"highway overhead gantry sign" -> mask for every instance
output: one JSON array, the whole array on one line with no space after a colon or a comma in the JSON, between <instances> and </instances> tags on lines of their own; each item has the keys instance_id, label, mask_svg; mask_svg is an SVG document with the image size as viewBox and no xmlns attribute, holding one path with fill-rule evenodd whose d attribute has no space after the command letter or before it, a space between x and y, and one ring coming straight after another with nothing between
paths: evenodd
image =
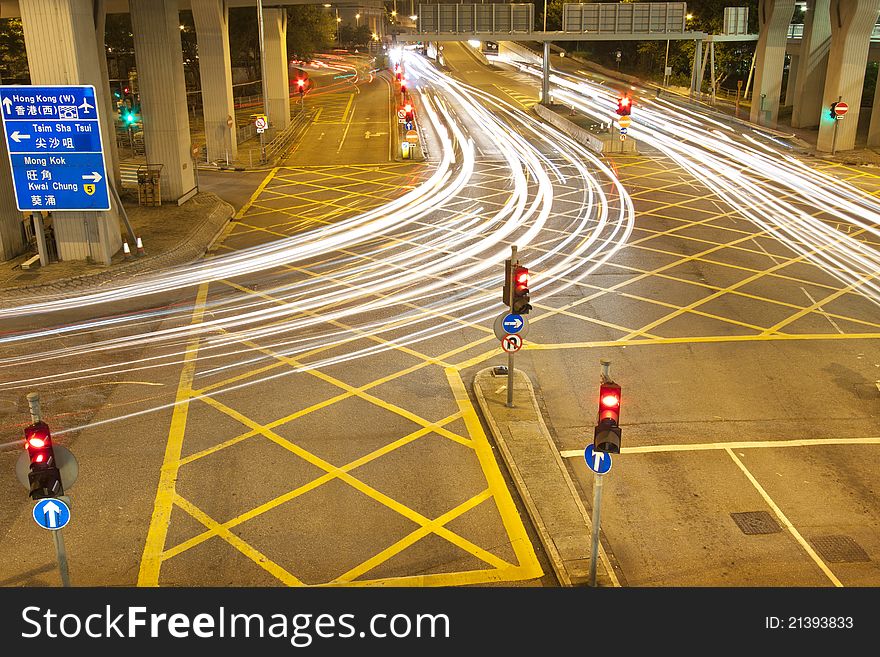
<instances>
[{"instance_id":1,"label":"highway overhead gantry sign","mask_svg":"<svg viewBox=\"0 0 880 657\"><path fill-rule=\"evenodd\" d=\"M5 136L11 167L17 206L20 211L105 211L111 209L95 90L92 85L60 86L34 86L2 85L0 91Z\"/></svg>"},{"instance_id":2,"label":"highway overhead gantry sign","mask_svg":"<svg viewBox=\"0 0 880 657\"><path fill-rule=\"evenodd\" d=\"M70 510L66 503L60 499L56 498L45 498L36 503L33 510L33 516L36 523L42 528L55 531L61 529L69 523L71 516Z\"/></svg>"}]
</instances>

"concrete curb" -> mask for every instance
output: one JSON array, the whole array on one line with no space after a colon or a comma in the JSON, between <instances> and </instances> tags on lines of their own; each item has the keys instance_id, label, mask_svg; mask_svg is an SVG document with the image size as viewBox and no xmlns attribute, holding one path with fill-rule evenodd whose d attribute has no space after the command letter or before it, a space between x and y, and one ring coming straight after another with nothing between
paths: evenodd
<instances>
[{"instance_id":1,"label":"concrete curb","mask_svg":"<svg viewBox=\"0 0 880 657\"><path fill-rule=\"evenodd\" d=\"M591 520L544 421L530 380L522 371L515 371L514 384L516 408L506 408L506 375L496 376L493 368L486 368L475 374L472 386L478 404L549 558L553 569L561 585L570 587L588 584L589 577ZM602 586L621 586L606 551L600 546L600 566L597 570L597 585Z\"/></svg>"},{"instance_id":2,"label":"concrete curb","mask_svg":"<svg viewBox=\"0 0 880 657\"><path fill-rule=\"evenodd\" d=\"M197 226L193 228L179 244L170 250L153 255L149 254L129 262L122 262L96 272L39 283L0 288L0 305L5 307L21 303L22 295L35 294L52 295L72 291L82 292L109 284L126 280L144 272L188 264L204 256L208 249L223 231L235 212L233 206L218 197L214 207Z\"/></svg>"}]
</instances>

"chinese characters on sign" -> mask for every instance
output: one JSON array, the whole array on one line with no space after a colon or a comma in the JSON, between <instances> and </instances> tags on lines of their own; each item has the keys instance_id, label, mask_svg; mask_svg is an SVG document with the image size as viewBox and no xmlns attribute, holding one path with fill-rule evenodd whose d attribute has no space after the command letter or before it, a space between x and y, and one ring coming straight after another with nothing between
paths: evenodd
<instances>
[{"instance_id":1,"label":"chinese characters on sign","mask_svg":"<svg viewBox=\"0 0 880 657\"><path fill-rule=\"evenodd\" d=\"M66 86L48 87L26 86L0 86L0 99L18 209L22 211L45 210L74 210L100 211L110 209L102 142L94 86Z\"/></svg>"}]
</instances>

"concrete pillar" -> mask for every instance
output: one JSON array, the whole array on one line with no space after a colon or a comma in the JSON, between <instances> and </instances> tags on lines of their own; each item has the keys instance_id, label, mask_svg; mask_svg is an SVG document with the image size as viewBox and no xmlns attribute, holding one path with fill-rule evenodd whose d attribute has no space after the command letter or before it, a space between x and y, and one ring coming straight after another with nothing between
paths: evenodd
<instances>
[{"instance_id":1,"label":"concrete pillar","mask_svg":"<svg viewBox=\"0 0 880 657\"><path fill-rule=\"evenodd\" d=\"M692 76L690 90L690 98L699 97L701 80L703 43L703 40L695 40L695 49L692 72Z\"/></svg>"},{"instance_id":2,"label":"concrete pillar","mask_svg":"<svg viewBox=\"0 0 880 657\"><path fill-rule=\"evenodd\" d=\"M93 0L18 0L21 14L31 80L34 85L89 84L94 86L99 108L103 108L102 128L107 173L113 171L113 162L107 151L115 141L115 133L112 128L112 117L107 115L109 100L106 96L108 85L99 60L99 40L96 34ZM118 213L115 208L108 212L54 212L53 219L59 258L63 260L80 260L89 259L106 264L110 263L112 255L122 246Z\"/></svg>"},{"instance_id":3,"label":"concrete pillar","mask_svg":"<svg viewBox=\"0 0 880 657\"><path fill-rule=\"evenodd\" d=\"M267 107L269 123L274 132L286 129L290 124L289 68L286 33L287 25L287 8L265 8L263 12L264 18L264 34L265 64L266 70L262 73L266 80L267 100Z\"/></svg>"},{"instance_id":4,"label":"concrete pillar","mask_svg":"<svg viewBox=\"0 0 880 657\"><path fill-rule=\"evenodd\" d=\"M793 53L790 58L784 103L783 107L791 107L793 104L793 98L797 81L799 65L799 55Z\"/></svg>"},{"instance_id":5,"label":"concrete pillar","mask_svg":"<svg viewBox=\"0 0 880 657\"><path fill-rule=\"evenodd\" d=\"M771 127L777 124L788 29L794 12L795 0L760 0L758 10L760 30L757 44L754 83L750 121Z\"/></svg>"},{"instance_id":6,"label":"concrete pillar","mask_svg":"<svg viewBox=\"0 0 880 657\"><path fill-rule=\"evenodd\" d=\"M878 75L878 79L876 84L872 111L867 140L867 146L875 148L880 146L880 75Z\"/></svg>"},{"instance_id":7,"label":"concrete pillar","mask_svg":"<svg viewBox=\"0 0 880 657\"><path fill-rule=\"evenodd\" d=\"M12 181L11 169L8 165L9 160L5 139L0 139L0 261L10 260L23 252L25 247L21 225L23 216L17 209ZM3 130L2 116L0 116L0 134Z\"/></svg>"},{"instance_id":8,"label":"concrete pillar","mask_svg":"<svg viewBox=\"0 0 880 657\"><path fill-rule=\"evenodd\" d=\"M208 161L232 159L237 158L237 140L234 125L230 128L227 123L228 117L234 117L231 65L228 30L228 8L225 0L192 0L191 4L198 40L199 64Z\"/></svg>"},{"instance_id":9,"label":"concrete pillar","mask_svg":"<svg viewBox=\"0 0 880 657\"><path fill-rule=\"evenodd\" d=\"M830 0L808 0L807 9L805 15L804 32L798 60L798 69L793 94L791 125L796 128L813 127L819 125L831 37Z\"/></svg>"},{"instance_id":10,"label":"concrete pillar","mask_svg":"<svg viewBox=\"0 0 880 657\"><path fill-rule=\"evenodd\" d=\"M185 85L177 0L129 0L143 122L146 157L149 164L162 164L161 177L161 199L177 202L195 189Z\"/></svg>"},{"instance_id":11,"label":"concrete pillar","mask_svg":"<svg viewBox=\"0 0 880 657\"><path fill-rule=\"evenodd\" d=\"M103 85L104 107L102 115L102 127L105 136L104 143L104 149L107 156L107 169L108 177L113 181L117 190L121 189L121 176L120 163L115 130L115 122L116 108L110 87L105 38L106 12L106 0L95 0L94 19L99 63Z\"/></svg>"},{"instance_id":12,"label":"concrete pillar","mask_svg":"<svg viewBox=\"0 0 880 657\"><path fill-rule=\"evenodd\" d=\"M820 118L817 151L830 153L834 139L835 122L837 131L836 150L849 150L854 149L871 34L880 12L880 0L831 0L831 19L832 37ZM840 98L850 106L845 119L834 122L825 110Z\"/></svg>"}]
</instances>

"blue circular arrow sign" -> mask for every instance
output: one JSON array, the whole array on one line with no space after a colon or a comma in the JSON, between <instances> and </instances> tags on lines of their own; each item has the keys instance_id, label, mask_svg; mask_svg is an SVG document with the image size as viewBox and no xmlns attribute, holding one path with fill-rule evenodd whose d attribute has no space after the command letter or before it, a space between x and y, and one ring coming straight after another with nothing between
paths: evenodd
<instances>
[{"instance_id":1,"label":"blue circular arrow sign","mask_svg":"<svg viewBox=\"0 0 880 657\"><path fill-rule=\"evenodd\" d=\"M518 314L511 313L506 315L502 321L502 325L505 331L509 334L515 334L521 331L525 324L523 317Z\"/></svg>"},{"instance_id":2,"label":"blue circular arrow sign","mask_svg":"<svg viewBox=\"0 0 880 657\"><path fill-rule=\"evenodd\" d=\"M587 466L596 473L600 475L604 474L610 471L612 464L612 458L610 453L595 451L593 445L591 444L586 447L584 454Z\"/></svg>"},{"instance_id":3,"label":"blue circular arrow sign","mask_svg":"<svg viewBox=\"0 0 880 657\"><path fill-rule=\"evenodd\" d=\"M57 530L61 529L69 523L71 517L70 510L66 503L59 499L55 498L46 498L37 502L33 510L33 518L40 527L50 530Z\"/></svg>"}]
</instances>

